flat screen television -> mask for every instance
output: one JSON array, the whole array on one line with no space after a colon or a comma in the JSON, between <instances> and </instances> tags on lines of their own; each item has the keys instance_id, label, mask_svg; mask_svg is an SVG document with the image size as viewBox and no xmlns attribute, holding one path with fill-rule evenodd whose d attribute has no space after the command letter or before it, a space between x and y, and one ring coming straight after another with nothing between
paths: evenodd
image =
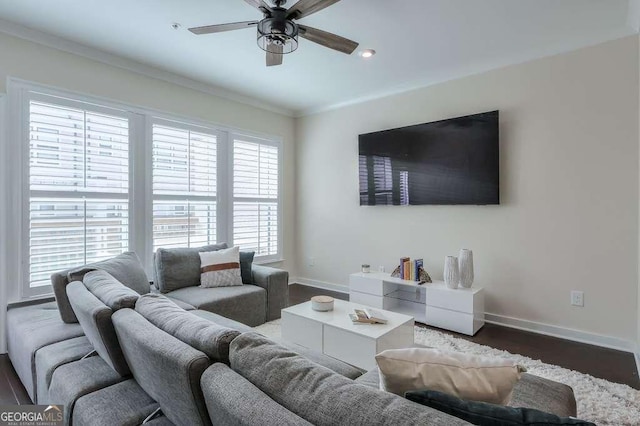
<instances>
[{"instance_id":1,"label":"flat screen television","mask_svg":"<svg viewBox=\"0 0 640 426\"><path fill-rule=\"evenodd\" d=\"M482 205L499 204L499 110L479 114L359 135L360 205Z\"/></svg>"}]
</instances>

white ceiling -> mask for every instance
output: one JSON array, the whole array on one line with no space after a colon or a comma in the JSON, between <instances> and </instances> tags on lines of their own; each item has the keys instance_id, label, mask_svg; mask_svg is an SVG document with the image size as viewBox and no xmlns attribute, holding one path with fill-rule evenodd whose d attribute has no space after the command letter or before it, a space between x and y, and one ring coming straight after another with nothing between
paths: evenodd
<instances>
[{"instance_id":1,"label":"white ceiling","mask_svg":"<svg viewBox=\"0 0 640 426\"><path fill-rule=\"evenodd\" d=\"M355 54L349 56L324 48L301 38L299 50L284 57L284 66L266 68L263 52L257 47L254 29L199 36L191 34L186 27L258 19L261 14L242 0L0 0L0 18L15 34L15 24L36 30L120 56L246 97L253 98L296 114L303 114L382 95L431 84L538 57L570 50L635 33L630 16L630 0L345 0L300 21L305 24L329 31L360 42L360 48L373 48L379 53L368 61ZM176 31L170 27L174 21L183 27Z\"/></svg>"}]
</instances>

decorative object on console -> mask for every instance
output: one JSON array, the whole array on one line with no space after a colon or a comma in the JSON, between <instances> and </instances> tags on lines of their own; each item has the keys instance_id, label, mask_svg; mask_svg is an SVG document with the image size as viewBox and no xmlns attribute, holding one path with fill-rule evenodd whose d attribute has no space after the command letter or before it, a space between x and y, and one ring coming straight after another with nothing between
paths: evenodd
<instances>
[{"instance_id":1,"label":"decorative object on console","mask_svg":"<svg viewBox=\"0 0 640 426\"><path fill-rule=\"evenodd\" d=\"M396 278L400 278L400 273L401 267L399 266L391 273L391 277Z\"/></svg>"},{"instance_id":2,"label":"decorative object on console","mask_svg":"<svg viewBox=\"0 0 640 426\"><path fill-rule=\"evenodd\" d=\"M459 280L459 271L458 258L454 256L447 256L445 259L444 276L444 280L447 287L451 289L455 289L458 288Z\"/></svg>"},{"instance_id":3,"label":"decorative object on console","mask_svg":"<svg viewBox=\"0 0 640 426\"><path fill-rule=\"evenodd\" d=\"M459 267L460 283L461 287L465 288L469 288L472 286L474 279L473 254L472 250L466 249L461 249L459 253Z\"/></svg>"},{"instance_id":4,"label":"decorative object on console","mask_svg":"<svg viewBox=\"0 0 640 426\"><path fill-rule=\"evenodd\" d=\"M409 257L404 257L400 259L400 265L391 273L391 277L405 280L418 282L420 284L432 282L431 278L424 268L424 263L423 259L416 259L412 261Z\"/></svg>"},{"instance_id":5,"label":"decorative object on console","mask_svg":"<svg viewBox=\"0 0 640 426\"><path fill-rule=\"evenodd\" d=\"M421 266L419 269L419 282L422 283L432 283L432 280L430 276L424 268L424 267Z\"/></svg>"},{"instance_id":6,"label":"decorative object on console","mask_svg":"<svg viewBox=\"0 0 640 426\"><path fill-rule=\"evenodd\" d=\"M314 311L324 312L333 311L334 307L334 298L329 296L325 296L319 295L320 296L315 296L311 298L311 306Z\"/></svg>"},{"instance_id":7,"label":"decorative object on console","mask_svg":"<svg viewBox=\"0 0 640 426\"><path fill-rule=\"evenodd\" d=\"M201 262L201 287L206 288L216 287L237 286L243 285L240 266L240 257L239 248L238 246L227 249L222 249L217 251L201 252L199 254Z\"/></svg>"},{"instance_id":8,"label":"decorative object on console","mask_svg":"<svg viewBox=\"0 0 640 426\"><path fill-rule=\"evenodd\" d=\"M365 273L370 273L370 265L368 264L362 264L361 269L362 267L362 272Z\"/></svg>"}]
</instances>

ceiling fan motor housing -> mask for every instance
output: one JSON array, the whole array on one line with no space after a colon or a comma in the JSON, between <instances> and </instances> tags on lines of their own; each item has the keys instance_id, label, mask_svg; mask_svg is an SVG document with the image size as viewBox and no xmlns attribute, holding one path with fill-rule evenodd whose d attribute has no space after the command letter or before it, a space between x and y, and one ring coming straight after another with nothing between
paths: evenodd
<instances>
[{"instance_id":1,"label":"ceiling fan motor housing","mask_svg":"<svg viewBox=\"0 0 640 426\"><path fill-rule=\"evenodd\" d=\"M260 48L268 52L276 54L286 54L295 51L298 47L298 36L299 32L298 25L291 20L287 19L287 10L279 7L274 7L270 15L258 23L257 30L257 42Z\"/></svg>"}]
</instances>

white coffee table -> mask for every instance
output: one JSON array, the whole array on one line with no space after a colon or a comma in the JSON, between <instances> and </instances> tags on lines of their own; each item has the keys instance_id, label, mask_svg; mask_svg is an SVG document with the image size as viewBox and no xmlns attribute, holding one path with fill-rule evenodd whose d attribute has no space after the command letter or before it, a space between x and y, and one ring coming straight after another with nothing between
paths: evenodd
<instances>
[{"instance_id":1,"label":"white coffee table","mask_svg":"<svg viewBox=\"0 0 640 426\"><path fill-rule=\"evenodd\" d=\"M307 302L287 308L282 310L282 338L286 340L320 352L365 370L370 370L376 366L375 355L385 350L412 347L414 343L414 317L393 312L376 309L388 319L388 324L353 324L348 314L359 308L366 308L363 304L352 303L341 300L335 300L334 310L329 312L319 312L311 310L311 302Z\"/></svg>"}]
</instances>

